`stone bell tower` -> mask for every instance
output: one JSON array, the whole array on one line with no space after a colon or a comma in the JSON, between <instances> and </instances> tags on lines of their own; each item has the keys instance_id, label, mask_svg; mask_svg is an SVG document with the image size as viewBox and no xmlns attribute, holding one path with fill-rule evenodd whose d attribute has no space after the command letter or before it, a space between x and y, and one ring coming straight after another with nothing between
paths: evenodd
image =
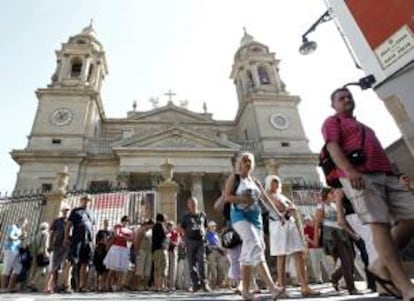
<instances>
[{"instance_id":1,"label":"stone bell tower","mask_svg":"<svg viewBox=\"0 0 414 301\"><path fill-rule=\"evenodd\" d=\"M271 52L268 46L256 41L245 31L235 55L230 78L234 81L239 105L236 120L238 130L237 137L239 141L245 141L254 146L253 152L261 158L260 165L265 166L261 173L281 173L287 177L301 177L305 180L318 180L315 166L316 162L315 155L311 153L299 113L298 108L300 97L291 95L286 91L286 87L280 76L279 69L280 60L275 58L275 53Z\"/></svg>"},{"instance_id":2,"label":"stone bell tower","mask_svg":"<svg viewBox=\"0 0 414 301\"><path fill-rule=\"evenodd\" d=\"M69 38L56 53L56 68L47 87L36 90L36 95L38 99L38 106L27 146L24 150L16 150L12 152L13 159L21 166L17 180L16 189L23 187L39 187L46 183L50 183L53 176L60 167L58 163L67 165L70 172L74 172L70 179L77 181L76 173L80 168L83 158L86 154L85 149L88 139L99 136L105 115L100 93L103 81L108 72L104 49L101 43L97 40L95 32L91 23L79 33ZM30 174L38 175L33 178Z\"/></svg>"}]
</instances>

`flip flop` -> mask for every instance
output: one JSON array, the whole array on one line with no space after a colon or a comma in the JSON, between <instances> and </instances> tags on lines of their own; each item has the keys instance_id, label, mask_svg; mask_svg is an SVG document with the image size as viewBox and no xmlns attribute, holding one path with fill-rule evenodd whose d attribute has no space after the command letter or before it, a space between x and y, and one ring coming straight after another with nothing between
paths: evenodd
<instances>
[{"instance_id":1,"label":"flip flop","mask_svg":"<svg viewBox=\"0 0 414 301\"><path fill-rule=\"evenodd\" d=\"M388 280L381 277L373 273L367 269L365 269L365 272L367 276L369 275L374 278L377 283L390 295L398 299L402 299L402 295L397 293L399 290L391 280Z\"/></svg>"}]
</instances>

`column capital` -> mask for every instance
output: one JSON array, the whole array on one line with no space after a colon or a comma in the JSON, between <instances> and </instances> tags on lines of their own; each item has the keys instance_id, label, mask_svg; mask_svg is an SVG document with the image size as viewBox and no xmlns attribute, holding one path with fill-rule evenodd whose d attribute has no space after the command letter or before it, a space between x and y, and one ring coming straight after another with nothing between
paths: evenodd
<instances>
[{"instance_id":1,"label":"column capital","mask_svg":"<svg viewBox=\"0 0 414 301\"><path fill-rule=\"evenodd\" d=\"M276 159L272 158L270 159L264 159L265 167L268 173L269 174L278 175L278 171L280 167L280 165L278 161Z\"/></svg>"}]
</instances>

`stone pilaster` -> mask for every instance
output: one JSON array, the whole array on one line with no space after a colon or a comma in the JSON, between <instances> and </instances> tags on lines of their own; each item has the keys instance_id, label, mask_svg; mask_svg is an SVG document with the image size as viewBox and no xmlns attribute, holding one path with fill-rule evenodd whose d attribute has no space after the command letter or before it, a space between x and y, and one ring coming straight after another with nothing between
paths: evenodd
<instances>
[{"instance_id":1,"label":"stone pilaster","mask_svg":"<svg viewBox=\"0 0 414 301\"><path fill-rule=\"evenodd\" d=\"M55 183L51 192L47 194L46 205L43 212L42 221L46 221L50 224L60 215L60 211L62 203L62 201L65 197L67 192L67 187L69 179L69 174L66 165L62 171L57 173Z\"/></svg>"},{"instance_id":2,"label":"stone pilaster","mask_svg":"<svg viewBox=\"0 0 414 301\"><path fill-rule=\"evenodd\" d=\"M177 222L177 200L178 184L172 180L173 176L174 164L172 164L171 160L167 159L165 163L160 166L162 174L164 181L159 184L157 188L157 197L156 210L157 212L166 214L168 219L172 220Z\"/></svg>"},{"instance_id":3,"label":"stone pilaster","mask_svg":"<svg viewBox=\"0 0 414 301\"><path fill-rule=\"evenodd\" d=\"M198 207L200 211L205 211L204 201L203 196L203 184L202 180L204 175L204 173L192 173L192 196L197 198L198 202Z\"/></svg>"},{"instance_id":4,"label":"stone pilaster","mask_svg":"<svg viewBox=\"0 0 414 301\"><path fill-rule=\"evenodd\" d=\"M158 185L157 190L157 202L156 207L157 213L162 213L166 214L168 219L177 222L177 200L178 184L173 181L163 181Z\"/></svg>"}]
</instances>

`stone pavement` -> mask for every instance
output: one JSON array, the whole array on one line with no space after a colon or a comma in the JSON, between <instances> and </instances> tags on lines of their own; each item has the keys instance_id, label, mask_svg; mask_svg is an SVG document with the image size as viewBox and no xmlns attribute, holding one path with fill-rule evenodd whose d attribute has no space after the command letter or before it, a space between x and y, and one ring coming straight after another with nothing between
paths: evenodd
<instances>
[{"instance_id":1,"label":"stone pavement","mask_svg":"<svg viewBox=\"0 0 414 301\"><path fill-rule=\"evenodd\" d=\"M0 294L0 301L34 301L71 300L85 301L94 300L100 300L104 301L113 300L119 301L124 300L167 300L183 300L187 301L210 300L243 300L240 296L235 294L230 290L226 289L222 289L207 293L202 292L192 293L180 291L167 293L149 292L130 292L108 293L87 293L59 294L47 295L39 293L26 293ZM300 291L296 288L287 288L288 298L282 298L279 300L310 300L314 301L321 300L356 300L379 301L387 301L396 300L392 298L380 297L376 294L370 293L360 296L349 296L345 294L337 294L330 284L313 285L312 287L321 291L321 296L314 298L301 298ZM263 301L271 299L269 293L264 293L257 296L256 300Z\"/></svg>"}]
</instances>

